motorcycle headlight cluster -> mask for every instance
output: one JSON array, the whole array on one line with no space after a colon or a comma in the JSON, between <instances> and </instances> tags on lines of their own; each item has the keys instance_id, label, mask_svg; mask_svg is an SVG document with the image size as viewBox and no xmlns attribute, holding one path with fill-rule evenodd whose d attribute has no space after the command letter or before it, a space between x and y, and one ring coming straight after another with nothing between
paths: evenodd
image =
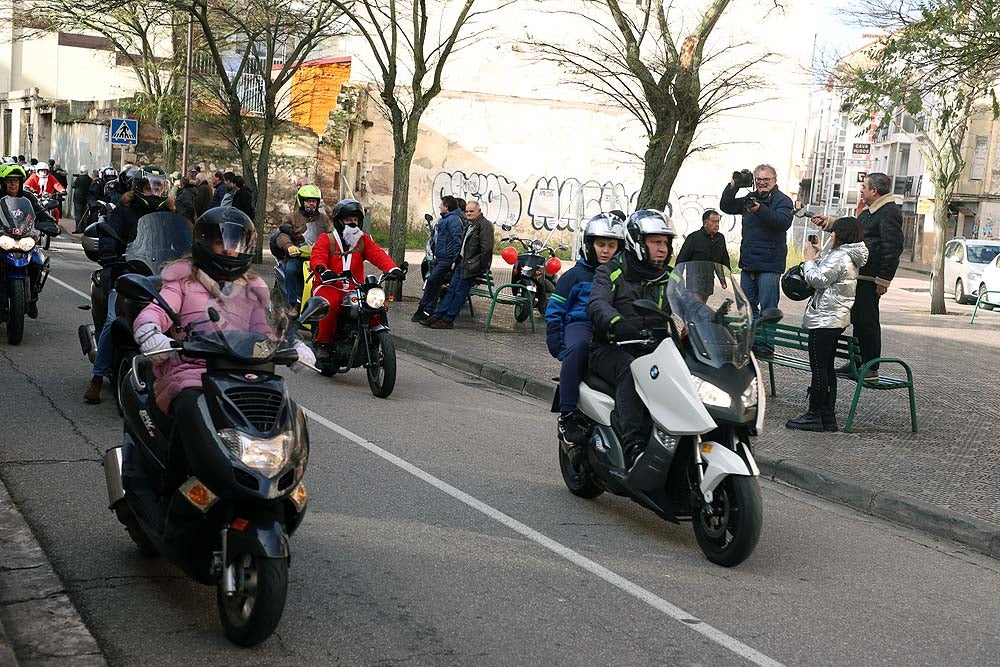
<instances>
[{"instance_id":1,"label":"motorcycle headlight cluster","mask_svg":"<svg viewBox=\"0 0 1000 667\"><path fill-rule=\"evenodd\" d=\"M732 404L732 400L730 395L715 385L695 376L691 377L697 389L700 399L705 405L723 408L730 408Z\"/></svg>"},{"instance_id":2,"label":"motorcycle headlight cluster","mask_svg":"<svg viewBox=\"0 0 1000 667\"><path fill-rule=\"evenodd\" d=\"M0 249L7 251L14 250L17 246L17 241L9 236L0 236Z\"/></svg>"},{"instance_id":3,"label":"motorcycle headlight cluster","mask_svg":"<svg viewBox=\"0 0 1000 667\"><path fill-rule=\"evenodd\" d=\"M386 298L385 292L382 288L376 287L368 289L365 299L366 303L370 308L377 309L381 308L385 304Z\"/></svg>"},{"instance_id":4,"label":"motorcycle headlight cluster","mask_svg":"<svg viewBox=\"0 0 1000 667\"><path fill-rule=\"evenodd\" d=\"M36 243L34 239L29 237L25 237L20 240L17 245L20 250L25 252L29 252L35 247Z\"/></svg>"},{"instance_id":5,"label":"motorcycle headlight cluster","mask_svg":"<svg viewBox=\"0 0 1000 667\"><path fill-rule=\"evenodd\" d=\"M741 396L741 404L744 409L748 409L757 406L759 397L757 392L759 391L757 378L754 378Z\"/></svg>"},{"instance_id":6,"label":"motorcycle headlight cluster","mask_svg":"<svg viewBox=\"0 0 1000 667\"><path fill-rule=\"evenodd\" d=\"M295 431L289 430L269 439L256 439L236 429L223 429L217 433L229 451L248 467L255 469L270 478L278 474L288 462L293 452L296 442Z\"/></svg>"}]
</instances>

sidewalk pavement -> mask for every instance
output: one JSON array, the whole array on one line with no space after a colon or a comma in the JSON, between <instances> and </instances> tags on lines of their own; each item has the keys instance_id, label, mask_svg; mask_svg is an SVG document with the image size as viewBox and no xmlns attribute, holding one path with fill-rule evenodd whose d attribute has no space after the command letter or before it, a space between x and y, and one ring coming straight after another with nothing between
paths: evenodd
<instances>
[{"instance_id":1,"label":"sidewalk pavement","mask_svg":"<svg viewBox=\"0 0 1000 667\"><path fill-rule=\"evenodd\" d=\"M816 494L972 547L1000 559L1000 450L996 418L1000 411L996 378L1000 347L1000 310L969 324L972 307L948 303L949 315L929 315L928 277L904 268L897 277L881 305L884 356L898 356L911 365L915 380L919 433L910 432L906 391L863 390L853 433L812 433L786 430L784 421L804 411L809 374L776 366L778 397L767 396L766 426L754 445L763 474ZM550 402L560 364L548 354L544 341L544 322L536 319L536 333L531 335L528 323L515 323L510 306L498 306L489 334L482 331L488 302L475 298L476 318L471 320L467 306L452 330L431 330L409 321L421 288L417 257L404 288L405 303L392 305L392 326L398 349L478 376ZM838 415L843 426L855 387L854 382L840 381ZM781 299L786 323L801 324L803 304Z\"/></svg>"}]
</instances>

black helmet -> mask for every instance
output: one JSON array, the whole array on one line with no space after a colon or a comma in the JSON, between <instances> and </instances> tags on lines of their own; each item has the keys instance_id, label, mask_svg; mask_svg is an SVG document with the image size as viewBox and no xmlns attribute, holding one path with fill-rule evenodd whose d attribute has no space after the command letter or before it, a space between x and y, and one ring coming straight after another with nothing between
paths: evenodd
<instances>
[{"instance_id":1,"label":"black helmet","mask_svg":"<svg viewBox=\"0 0 1000 667\"><path fill-rule=\"evenodd\" d=\"M255 249L256 234L253 222L246 214L234 207L216 207L208 210L197 220L193 228L192 258L195 265L216 281L230 281L240 277L249 269Z\"/></svg>"},{"instance_id":2,"label":"black helmet","mask_svg":"<svg viewBox=\"0 0 1000 667\"><path fill-rule=\"evenodd\" d=\"M782 276L781 283L781 288L786 297L794 301L800 301L808 299L814 294L815 290L806 280L804 272L804 264L801 263L792 267Z\"/></svg>"},{"instance_id":3,"label":"black helmet","mask_svg":"<svg viewBox=\"0 0 1000 667\"><path fill-rule=\"evenodd\" d=\"M157 166L148 165L140 168L131 176L131 188L136 198L143 203L150 211L155 211L161 208L166 201L168 192L169 184L166 173ZM143 191L148 184L152 194L145 194Z\"/></svg>"},{"instance_id":4,"label":"black helmet","mask_svg":"<svg viewBox=\"0 0 1000 667\"><path fill-rule=\"evenodd\" d=\"M361 204L357 201L353 199L345 199L338 202L335 206L332 213L332 220L339 231L345 226L342 221L344 217L355 216L358 218L358 225L362 227L364 220L364 210Z\"/></svg>"}]
</instances>

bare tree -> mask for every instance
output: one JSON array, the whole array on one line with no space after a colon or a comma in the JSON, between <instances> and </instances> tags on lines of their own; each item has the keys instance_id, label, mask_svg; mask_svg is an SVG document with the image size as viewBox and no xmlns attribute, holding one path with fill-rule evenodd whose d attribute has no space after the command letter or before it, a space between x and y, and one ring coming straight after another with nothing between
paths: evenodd
<instances>
[{"instance_id":1,"label":"bare tree","mask_svg":"<svg viewBox=\"0 0 1000 667\"><path fill-rule=\"evenodd\" d=\"M907 114L914 119L913 130L906 131L908 124L901 123L899 128L910 136L925 158L930 178L935 187L934 212L935 231L930 310L932 314L946 314L944 295L944 251L950 204L965 167L965 142L971 118L980 113L992 113L994 118L1000 117L1000 110L993 86L1000 78L1000 51L995 40L998 30L996 4L993 0L939 0L912 2L905 0L871 0L866 9L868 20L890 33L860 56L842 60L836 76L846 97L854 105L856 122L867 123L874 119L882 129Z\"/></svg>"},{"instance_id":2,"label":"bare tree","mask_svg":"<svg viewBox=\"0 0 1000 667\"><path fill-rule=\"evenodd\" d=\"M20 19L20 39L31 39L53 31L92 31L103 37L115 54L116 60L128 66L135 75L142 93L130 108L140 119L152 119L161 133L162 163L169 173L175 168L183 113L182 75L186 50L184 37L186 14L176 12L169 4L156 0L135 4L99 2L95 0L17 0L14 15Z\"/></svg>"},{"instance_id":3,"label":"bare tree","mask_svg":"<svg viewBox=\"0 0 1000 667\"><path fill-rule=\"evenodd\" d=\"M333 4L343 11L370 47L380 79L380 101L392 128L394 148L392 201L391 205L389 253L397 263L404 259L410 170L415 151L421 117L435 97L441 92L443 72L448 58L458 49L480 36L484 31L465 32L465 27L474 22L476 18L510 5L515 0L493 0L491 8L473 11L477 0L461 0L453 4L447 0L367 0L361 3L344 0L332 0ZM437 10L433 18L428 12L428 5Z\"/></svg>"},{"instance_id":4,"label":"bare tree","mask_svg":"<svg viewBox=\"0 0 1000 667\"><path fill-rule=\"evenodd\" d=\"M293 77L308 58L326 39L340 33L345 25L343 16L336 4L322 0L250 0L234 4L218 0L193 0L193 4L176 0L175 8L190 11L200 29L204 51L202 72L211 72L213 76L203 79L202 93L215 102L225 121L224 135L239 155L246 184L255 195L256 227L260 237L264 232L271 148L277 131L298 99L287 92ZM262 244L258 244L257 261L262 257Z\"/></svg>"},{"instance_id":5,"label":"bare tree","mask_svg":"<svg viewBox=\"0 0 1000 667\"><path fill-rule=\"evenodd\" d=\"M644 177L636 205L664 209L681 165L692 153L714 147L696 143L698 129L714 117L763 100L749 98L746 92L766 89L767 81L754 72L773 55L765 50L737 58L750 44L730 41L707 51L708 41L731 0L711 0L699 14L692 30L683 35L683 23L670 14L674 6L661 0L651 0L645 8L630 10L617 0L585 0L590 10L566 11L568 15L585 19L591 31L575 45L535 41L542 60L557 63L571 71L575 83L627 111L641 124L648 138L643 154L632 153L644 164Z\"/></svg>"}]
</instances>

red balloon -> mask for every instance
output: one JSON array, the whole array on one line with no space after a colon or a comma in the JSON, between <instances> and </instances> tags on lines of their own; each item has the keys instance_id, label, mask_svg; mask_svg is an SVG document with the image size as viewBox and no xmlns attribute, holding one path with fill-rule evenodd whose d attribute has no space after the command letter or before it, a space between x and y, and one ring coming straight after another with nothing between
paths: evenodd
<instances>
[{"instance_id":1,"label":"red balloon","mask_svg":"<svg viewBox=\"0 0 1000 667\"><path fill-rule=\"evenodd\" d=\"M513 247L509 246L502 249L501 256L508 264L512 265L516 264L518 257L518 251Z\"/></svg>"},{"instance_id":2,"label":"red balloon","mask_svg":"<svg viewBox=\"0 0 1000 667\"><path fill-rule=\"evenodd\" d=\"M554 275L560 271L561 267L561 262L559 258L555 257L551 257L546 263L546 272L550 275Z\"/></svg>"}]
</instances>

